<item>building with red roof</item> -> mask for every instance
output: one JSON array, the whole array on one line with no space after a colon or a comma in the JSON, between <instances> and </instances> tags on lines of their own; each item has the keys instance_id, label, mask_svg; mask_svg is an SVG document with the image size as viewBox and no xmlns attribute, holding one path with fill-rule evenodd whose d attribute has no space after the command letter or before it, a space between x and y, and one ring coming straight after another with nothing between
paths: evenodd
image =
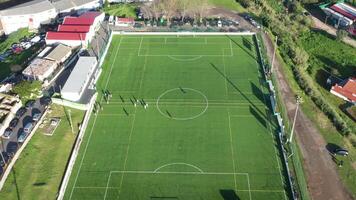
<instances>
[{"instance_id":1,"label":"building with red roof","mask_svg":"<svg viewBox=\"0 0 356 200\"><path fill-rule=\"evenodd\" d=\"M336 84L331 88L330 92L335 95L345 100L354 104L356 103L356 77L353 77L341 82L342 83Z\"/></svg>"},{"instance_id":2,"label":"building with red roof","mask_svg":"<svg viewBox=\"0 0 356 200\"><path fill-rule=\"evenodd\" d=\"M65 17L63 23L61 24L66 25L84 25L89 26L93 25L94 21L94 18L88 18L72 17Z\"/></svg>"},{"instance_id":3,"label":"building with red roof","mask_svg":"<svg viewBox=\"0 0 356 200\"><path fill-rule=\"evenodd\" d=\"M133 26L135 22L133 18L116 18L115 25L118 26L124 27Z\"/></svg>"},{"instance_id":4,"label":"building with red roof","mask_svg":"<svg viewBox=\"0 0 356 200\"><path fill-rule=\"evenodd\" d=\"M58 26L57 32L47 32L46 39L46 43L48 44L61 43L70 46L81 46L79 45L85 46L90 43L90 42L94 36L97 29L100 28L100 23L104 20L105 14L98 12L87 12L78 17L65 17L62 25Z\"/></svg>"},{"instance_id":5,"label":"building with red roof","mask_svg":"<svg viewBox=\"0 0 356 200\"><path fill-rule=\"evenodd\" d=\"M340 3L331 4L331 3L324 4L319 7L324 11L324 12L327 16L331 16L333 18L337 20L337 25L343 26L346 27L352 25L356 22L356 8L352 6L345 3L340 2Z\"/></svg>"},{"instance_id":6,"label":"building with red roof","mask_svg":"<svg viewBox=\"0 0 356 200\"><path fill-rule=\"evenodd\" d=\"M52 44L61 43L70 46L79 46L81 45L86 46L90 41L87 33L83 33L67 32L47 32L46 37L46 42L48 45Z\"/></svg>"},{"instance_id":7,"label":"building with red roof","mask_svg":"<svg viewBox=\"0 0 356 200\"><path fill-rule=\"evenodd\" d=\"M57 31L60 32L75 32L86 33L90 32L91 26L83 25L84 26L70 25L59 25Z\"/></svg>"}]
</instances>

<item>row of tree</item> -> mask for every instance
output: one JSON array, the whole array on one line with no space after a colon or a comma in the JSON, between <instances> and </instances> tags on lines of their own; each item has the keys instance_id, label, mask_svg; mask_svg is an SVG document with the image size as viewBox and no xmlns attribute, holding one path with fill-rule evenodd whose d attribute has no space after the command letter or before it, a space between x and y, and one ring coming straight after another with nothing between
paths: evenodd
<instances>
[{"instance_id":1,"label":"row of tree","mask_svg":"<svg viewBox=\"0 0 356 200\"><path fill-rule=\"evenodd\" d=\"M171 19L175 17L181 18L183 20L188 17L193 18L201 22L204 17L206 17L209 4L208 0L155 0L148 6L141 8L144 13L146 18L154 19L165 18L169 23Z\"/></svg>"}]
</instances>

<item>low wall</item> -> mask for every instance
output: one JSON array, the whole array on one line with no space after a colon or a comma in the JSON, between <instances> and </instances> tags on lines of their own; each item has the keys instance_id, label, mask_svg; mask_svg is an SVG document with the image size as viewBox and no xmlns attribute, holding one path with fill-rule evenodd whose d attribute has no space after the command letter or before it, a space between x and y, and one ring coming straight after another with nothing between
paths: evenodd
<instances>
[{"instance_id":1,"label":"low wall","mask_svg":"<svg viewBox=\"0 0 356 200\"><path fill-rule=\"evenodd\" d=\"M197 35L201 36L218 35L253 35L256 33L254 32L129 32L119 31L115 31L111 34L114 35L184 35L182 36L186 35L188 36L193 35L193 36Z\"/></svg>"},{"instance_id":2,"label":"low wall","mask_svg":"<svg viewBox=\"0 0 356 200\"><path fill-rule=\"evenodd\" d=\"M281 117L280 119L280 113L274 113L274 115L278 117L276 118L280 129L277 136L278 136L278 142L279 150L282 155L283 167L286 169L288 186L292 196L293 200L296 200L297 198L294 191L293 186L292 179L288 166L288 162L285 150L284 151L283 143L284 127L283 122ZM258 51L258 55L261 66L262 64L263 70L264 72L267 72L264 61L262 56L262 52L260 42L255 34L254 38L257 45ZM277 102L276 100L276 96L274 90L274 86L273 86L272 82L268 82L268 78L266 74L267 73L264 73L264 78L266 83L270 85L268 86L273 89L273 90L269 92L272 99L271 104L272 108L276 105L273 105Z\"/></svg>"},{"instance_id":3,"label":"low wall","mask_svg":"<svg viewBox=\"0 0 356 200\"><path fill-rule=\"evenodd\" d=\"M83 122L80 128L80 131L76 139L76 140L75 144L72 150L71 156L67 165L65 174L62 180L57 200L62 200L64 196L66 188L74 166L77 157L80 149L81 144L83 140L84 134L90 118L95 102L97 95L96 93L91 100L89 104L89 108L86 112Z\"/></svg>"},{"instance_id":4,"label":"low wall","mask_svg":"<svg viewBox=\"0 0 356 200\"><path fill-rule=\"evenodd\" d=\"M90 106L90 104L81 104L69 101L59 98L52 98L52 102L56 104L65 106L80 110L88 110Z\"/></svg>"}]
</instances>

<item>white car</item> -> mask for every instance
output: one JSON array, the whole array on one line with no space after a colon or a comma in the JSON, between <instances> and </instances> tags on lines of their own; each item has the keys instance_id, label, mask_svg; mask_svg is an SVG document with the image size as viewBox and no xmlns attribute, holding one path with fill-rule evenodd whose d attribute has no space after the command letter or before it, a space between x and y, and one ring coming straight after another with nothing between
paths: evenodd
<instances>
[{"instance_id":1,"label":"white car","mask_svg":"<svg viewBox=\"0 0 356 200\"><path fill-rule=\"evenodd\" d=\"M34 44L34 43L38 43L41 39L41 37L40 36L36 36L34 37L29 41Z\"/></svg>"}]
</instances>

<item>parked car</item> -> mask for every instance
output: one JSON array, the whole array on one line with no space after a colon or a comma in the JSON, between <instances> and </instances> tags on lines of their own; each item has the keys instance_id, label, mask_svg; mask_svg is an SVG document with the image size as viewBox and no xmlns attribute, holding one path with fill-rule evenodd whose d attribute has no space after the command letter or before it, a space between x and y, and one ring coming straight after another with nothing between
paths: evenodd
<instances>
[{"instance_id":1,"label":"parked car","mask_svg":"<svg viewBox=\"0 0 356 200\"><path fill-rule=\"evenodd\" d=\"M3 138L8 139L9 139L13 132L11 128L7 128L2 136Z\"/></svg>"},{"instance_id":2,"label":"parked car","mask_svg":"<svg viewBox=\"0 0 356 200\"><path fill-rule=\"evenodd\" d=\"M42 97L40 100L41 104L46 105L46 106L50 104L52 101L50 97Z\"/></svg>"},{"instance_id":3,"label":"parked car","mask_svg":"<svg viewBox=\"0 0 356 200\"><path fill-rule=\"evenodd\" d=\"M41 113L35 113L32 118L33 120L34 121L38 121L41 117Z\"/></svg>"},{"instance_id":4,"label":"parked car","mask_svg":"<svg viewBox=\"0 0 356 200\"><path fill-rule=\"evenodd\" d=\"M23 131L21 132L20 133L18 138L18 142L23 143L27 137L28 135L29 134Z\"/></svg>"},{"instance_id":5,"label":"parked car","mask_svg":"<svg viewBox=\"0 0 356 200\"><path fill-rule=\"evenodd\" d=\"M16 113L16 117L21 117L26 113L27 109L25 107L21 107Z\"/></svg>"},{"instance_id":6,"label":"parked car","mask_svg":"<svg viewBox=\"0 0 356 200\"><path fill-rule=\"evenodd\" d=\"M31 122L27 123L24 127L24 132L29 133L30 133L33 127L33 123Z\"/></svg>"},{"instance_id":7,"label":"parked car","mask_svg":"<svg viewBox=\"0 0 356 200\"><path fill-rule=\"evenodd\" d=\"M19 119L18 118L14 118L14 120L13 118L9 124L9 128L15 128L17 125L19 121Z\"/></svg>"},{"instance_id":8,"label":"parked car","mask_svg":"<svg viewBox=\"0 0 356 200\"><path fill-rule=\"evenodd\" d=\"M41 39L41 37L40 36L36 36L32 38L31 38L30 42L34 44L39 42Z\"/></svg>"},{"instance_id":9,"label":"parked car","mask_svg":"<svg viewBox=\"0 0 356 200\"><path fill-rule=\"evenodd\" d=\"M25 107L28 108L32 108L34 106L35 102L34 100L30 100L26 102Z\"/></svg>"},{"instance_id":10,"label":"parked car","mask_svg":"<svg viewBox=\"0 0 356 200\"><path fill-rule=\"evenodd\" d=\"M341 148L337 148L336 150L335 148L334 155L348 156L348 150Z\"/></svg>"}]
</instances>

